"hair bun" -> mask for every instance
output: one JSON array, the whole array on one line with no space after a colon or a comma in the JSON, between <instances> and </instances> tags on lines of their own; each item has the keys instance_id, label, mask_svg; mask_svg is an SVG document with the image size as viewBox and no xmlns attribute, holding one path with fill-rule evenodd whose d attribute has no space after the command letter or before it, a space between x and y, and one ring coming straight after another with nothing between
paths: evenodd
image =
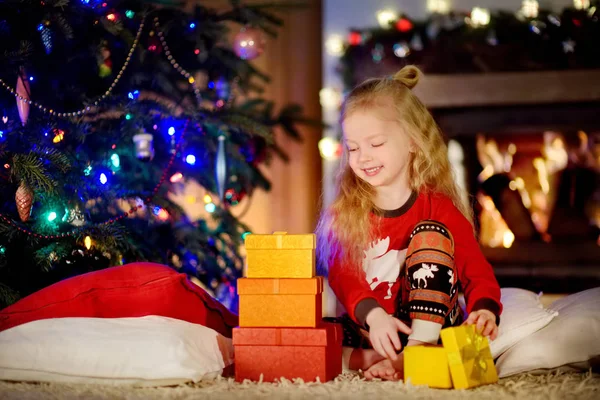
<instances>
[{"instance_id":1,"label":"hair bun","mask_svg":"<svg viewBox=\"0 0 600 400\"><path fill-rule=\"evenodd\" d=\"M410 89L414 88L418 82L421 75L421 71L417 67L413 65L407 65L393 75L393 79L400 82Z\"/></svg>"}]
</instances>

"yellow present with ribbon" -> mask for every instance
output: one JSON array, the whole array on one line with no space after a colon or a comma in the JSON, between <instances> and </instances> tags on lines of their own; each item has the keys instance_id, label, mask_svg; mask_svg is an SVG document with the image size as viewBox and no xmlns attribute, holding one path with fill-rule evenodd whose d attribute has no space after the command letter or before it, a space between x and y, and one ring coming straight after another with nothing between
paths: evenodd
<instances>
[{"instance_id":1,"label":"yellow present with ribbon","mask_svg":"<svg viewBox=\"0 0 600 400\"><path fill-rule=\"evenodd\" d=\"M448 362L447 351L441 346L409 346L404 348L404 381L409 382L413 385L426 385L433 388L449 389L453 387Z\"/></svg>"},{"instance_id":2,"label":"yellow present with ribbon","mask_svg":"<svg viewBox=\"0 0 600 400\"><path fill-rule=\"evenodd\" d=\"M444 348L447 354L449 366L454 388L459 389L469 388L498 382L498 377L491 352L489 346L488 338L476 332L474 325L464 325L462 326L454 327L443 329L440 334Z\"/></svg>"}]
</instances>

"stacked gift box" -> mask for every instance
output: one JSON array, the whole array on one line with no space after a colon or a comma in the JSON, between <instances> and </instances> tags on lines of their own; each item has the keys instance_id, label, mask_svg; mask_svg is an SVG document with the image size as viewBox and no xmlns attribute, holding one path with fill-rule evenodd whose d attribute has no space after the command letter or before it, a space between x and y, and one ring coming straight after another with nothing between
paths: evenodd
<instances>
[{"instance_id":1,"label":"stacked gift box","mask_svg":"<svg viewBox=\"0 0 600 400\"><path fill-rule=\"evenodd\" d=\"M316 238L314 234L288 235L284 232L276 232L272 235L250 234L245 239L247 258L246 277L238 279L239 309L239 327L233 330L233 343L235 347L235 373L237 382L245 379L271 381L282 378L293 379L300 378L307 382L319 380L323 382L333 379L341 373L342 329L340 325L322 322L322 305L323 277L316 275L315 258Z\"/></svg>"}]
</instances>

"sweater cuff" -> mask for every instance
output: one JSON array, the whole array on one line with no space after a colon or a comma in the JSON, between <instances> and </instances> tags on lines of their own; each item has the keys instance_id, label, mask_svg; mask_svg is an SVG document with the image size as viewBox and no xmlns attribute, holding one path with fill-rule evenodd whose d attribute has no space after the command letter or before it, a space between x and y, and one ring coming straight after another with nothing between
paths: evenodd
<instances>
[{"instance_id":1,"label":"sweater cuff","mask_svg":"<svg viewBox=\"0 0 600 400\"><path fill-rule=\"evenodd\" d=\"M381 308L378 302L373 298L367 298L360 301L357 305L355 309L355 316L358 323L368 329L368 327L366 324L366 318L370 311L376 308Z\"/></svg>"},{"instance_id":2,"label":"sweater cuff","mask_svg":"<svg viewBox=\"0 0 600 400\"><path fill-rule=\"evenodd\" d=\"M475 311L484 309L489 311L493 313L496 317L496 325L499 325L500 319L500 305L494 300L490 298L479 298L474 304L471 311Z\"/></svg>"},{"instance_id":3,"label":"sweater cuff","mask_svg":"<svg viewBox=\"0 0 600 400\"><path fill-rule=\"evenodd\" d=\"M441 324L430 321L425 320L413 319L411 325L412 333L408 337L409 340L416 340L432 344L436 344L438 343L442 326Z\"/></svg>"}]
</instances>

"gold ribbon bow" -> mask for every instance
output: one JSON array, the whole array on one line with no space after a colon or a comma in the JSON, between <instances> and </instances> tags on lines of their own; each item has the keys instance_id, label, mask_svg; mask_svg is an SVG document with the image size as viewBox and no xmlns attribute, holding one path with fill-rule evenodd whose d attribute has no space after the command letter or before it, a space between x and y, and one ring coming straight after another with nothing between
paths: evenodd
<instances>
[{"instance_id":1,"label":"gold ribbon bow","mask_svg":"<svg viewBox=\"0 0 600 400\"><path fill-rule=\"evenodd\" d=\"M491 359L491 351L490 351L487 339L473 329L466 330L466 344L457 352L448 353L449 358L449 362L451 365L464 364L469 361L473 360L473 366L470 378L472 380L480 381L487 371L488 367L487 360Z\"/></svg>"}]
</instances>

